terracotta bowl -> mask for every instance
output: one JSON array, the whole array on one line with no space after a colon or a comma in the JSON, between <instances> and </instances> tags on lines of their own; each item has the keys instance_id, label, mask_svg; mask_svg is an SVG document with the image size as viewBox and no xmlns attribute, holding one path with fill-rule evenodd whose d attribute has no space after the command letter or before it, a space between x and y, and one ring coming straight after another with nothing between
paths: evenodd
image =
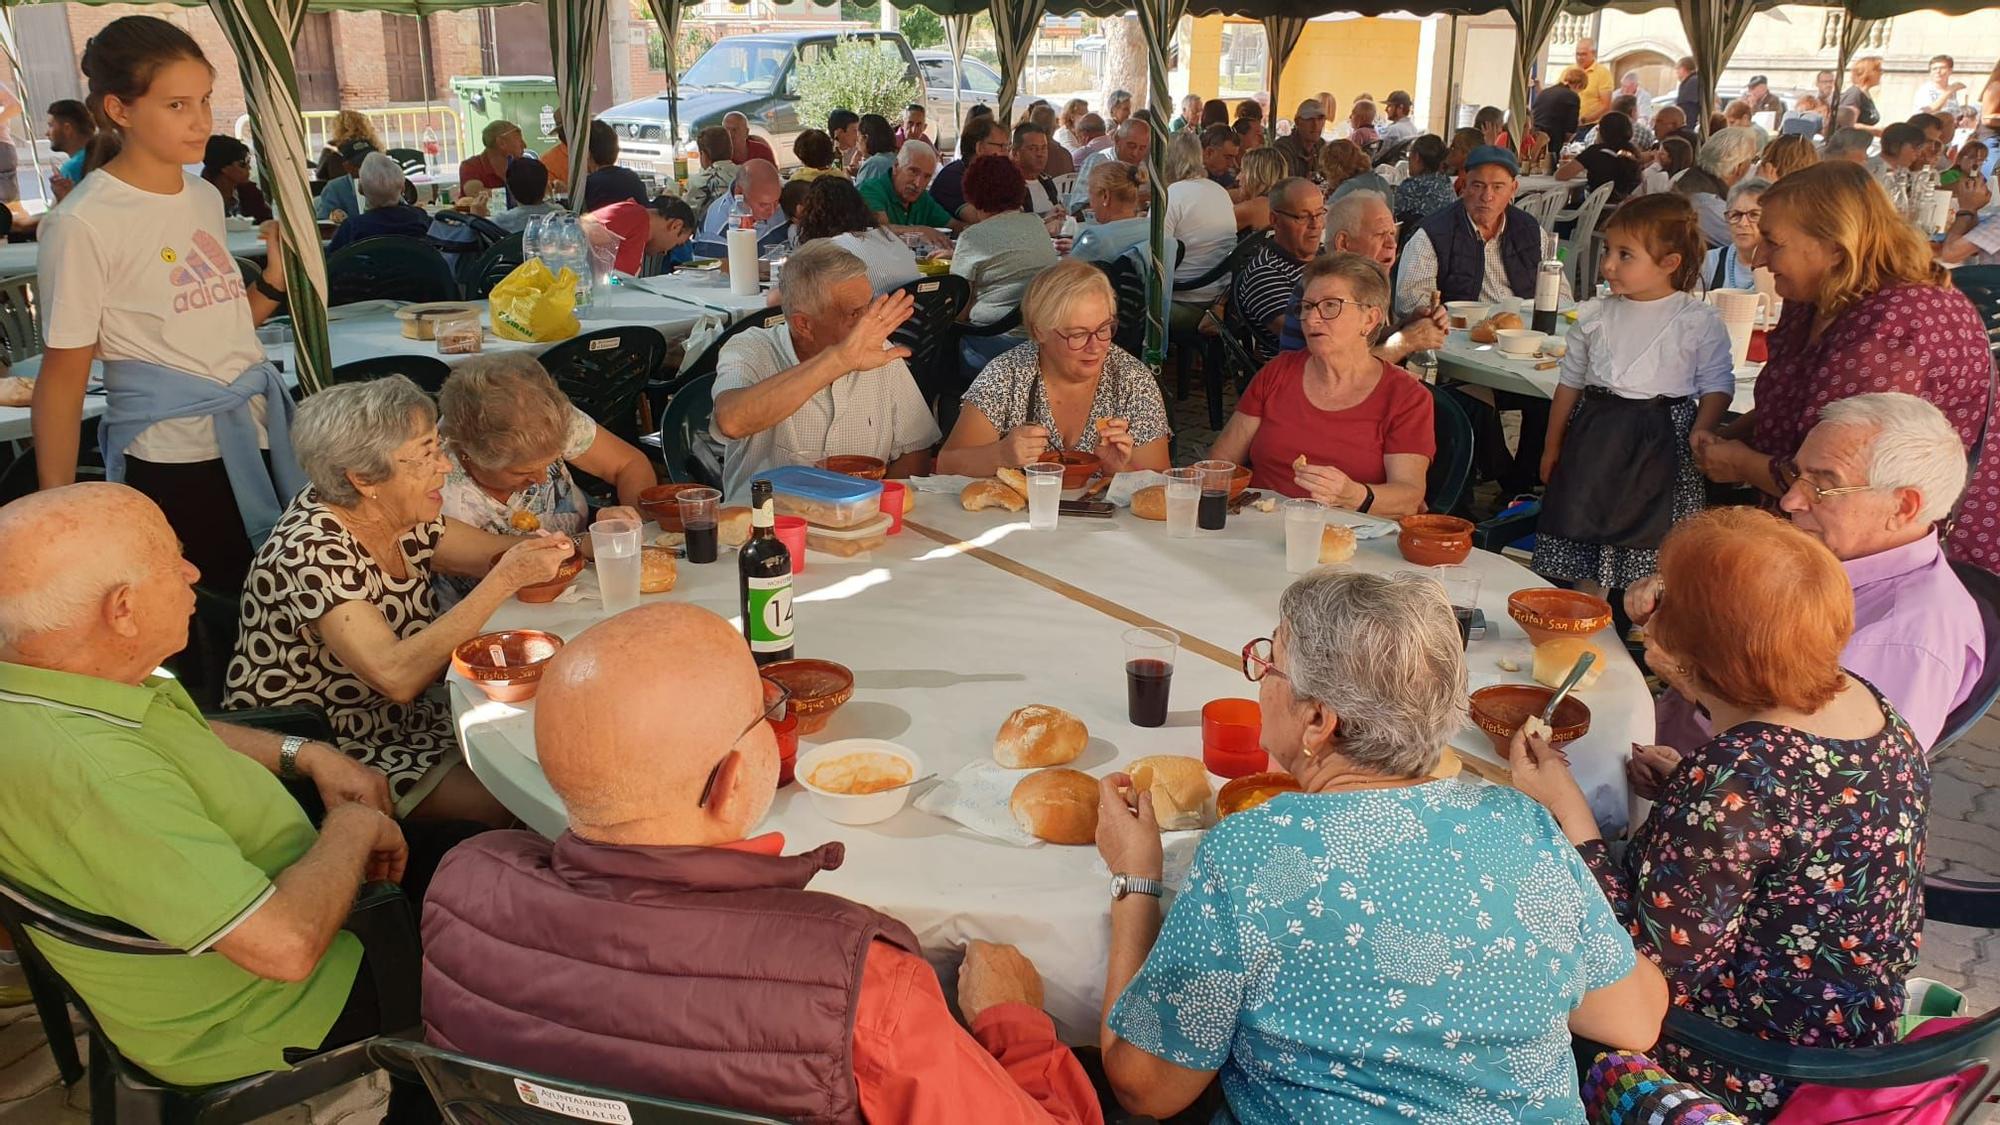
<instances>
[{"instance_id":1,"label":"terracotta bowl","mask_svg":"<svg viewBox=\"0 0 2000 1125\"><path fill-rule=\"evenodd\" d=\"M1468 520L1446 515L1422 514L1405 517L1399 523L1398 549L1404 559L1417 565L1430 566L1461 563L1469 556L1474 525Z\"/></svg>"},{"instance_id":2,"label":"terracotta bowl","mask_svg":"<svg viewBox=\"0 0 2000 1125\"><path fill-rule=\"evenodd\" d=\"M1217 796L1217 813L1224 817L1259 806L1280 793L1301 791L1302 787L1299 781L1288 773L1274 771L1250 774L1231 780L1224 784Z\"/></svg>"},{"instance_id":3,"label":"terracotta bowl","mask_svg":"<svg viewBox=\"0 0 2000 1125\"><path fill-rule=\"evenodd\" d=\"M1048 450L1041 456L1035 459L1035 463L1058 463L1064 467L1062 489L1069 490L1081 488L1101 467L1101 460L1096 454L1074 451Z\"/></svg>"},{"instance_id":4,"label":"terracotta bowl","mask_svg":"<svg viewBox=\"0 0 2000 1125\"><path fill-rule=\"evenodd\" d=\"M1554 694L1554 690L1542 686L1510 683L1492 685L1473 692L1470 698L1470 714L1473 721L1488 737L1496 753L1505 761L1508 756L1512 736L1529 716L1539 714ZM1572 694L1558 708L1552 725L1551 746L1560 747L1581 737L1589 730L1591 719L1589 708Z\"/></svg>"},{"instance_id":5,"label":"terracotta bowl","mask_svg":"<svg viewBox=\"0 0 2000 1125\"><path fill-rule=\"evenodd\" d=\"M706 486L695 483L669 483L654 486L640 491L638 506L643 515L657 524L662 532L684 532L676 497L682 492Z\"/></svg>"},{"instance_id":6,"label":"terracotta bowl","mask_svg":"<svg viewBox=\"0 0 2000 1125\"><path fill-rule=\"evenodd\" d=\"M815 734L824 729L834 713L851 698L854 688L853 674L844 666L830 661L814 659L797 659L768 664L760 670L763 677L783 684L791 693L790 712L797 720L797 735L804 736Z\"/></svg>"},{"instance_id":7,"label":"terracotta bowl","mask_svg":"<svg viewBox=\"0 0 2000 1125\"><path fill-rule=\"evenodd\" d=\"M1232 500L1246 490L1252 477L1252 469L1248 466L1238 466L1231 479L1229 496Z\"/></svg>"},{"instance_id":8,"label":"terracotta bowl","mask_svg":"<svg viewBox=\"0 0 2000 1125\"><path fill-rule=\"evenodd\" d=\"M1612 606L1605 600L1579 592L1557 588L1531 588L1517 591L1510 595L1508 603L1509 613L1536 645L1558 638L1587 636L1610 626L1613 619Z\"/></svg>"},{"instance_id":9,"label":"terracotta bowl","mask_svg":"<svg viewBox=\"0 0 2000 1125\"><path fill-rule=\"evenodd\" d=\"M584 568L586 561L580 551L574 551L561 565L555 577L547 582L521 587L515 596L524 603L539 604L551 602L567 588ZM502 551L493 555L492 562L495 566L506 552Z\"/></svg>"},{"instance_id":10,"label":"terracotta bowl","mask_svg":"<svg viewBox=\"0 0 2000 1125\"><path fill-rule=\"evenodd\" d=\"M863 455L833 455L822 460L816 465L821 469L866 480L880 481L886 476L887 463L881 459Z\"/></svg>"},{"instance_id":11,"label":"terracotta bowl","mask_svg":"<svg viewBox=\"0 0 2000 1125\"><path fill-rule=\"evenodd\" d=\"M564 645L562 638L552 633L536 630L503 630L479 635L457 646L452 655L452 667L461 675L477 684L492 701L508 703L525 701L534 695L547 662Z\"/></svg>"}]
</instances>

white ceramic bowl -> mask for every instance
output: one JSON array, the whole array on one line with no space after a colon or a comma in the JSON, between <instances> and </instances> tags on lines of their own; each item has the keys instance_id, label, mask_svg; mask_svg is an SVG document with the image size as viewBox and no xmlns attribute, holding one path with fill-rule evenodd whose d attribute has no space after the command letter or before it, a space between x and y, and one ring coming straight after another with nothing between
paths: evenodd
<instances>
[{"instance_id":1,"label":"white ceramic bowl","mask_svg":"<svg viewBox=\"0 0 2000 1125\"><path fill-rule=\"evenodd\" d=\"M810 780L813 769L822 762L848 754L873 752L893 755L908 763L911 781L923 775L921 759L915 752L895 743L880 739L856 738L831 742L800 753L795 764L794 776L800 787L810 794L815 808L823 816L837 824L864 825L876 823L892 817L906 805L916 787L908 786L884 792L857 795L831 792L814 786Z\"/></svg>"},{"instance_id":2,"label":"white ceramic bowl","mask_svg":"<svg viewBox=\"0 0 2000 1125\"><path fill-rule=\"evenodd\" d=\"M1548 334L1530 329L1501 329L1496 333L1498 350L1507 355L1515 357L1531 357L1537 354Z\"/></svg>"},{"instance_id":3,"label":"white ceramic bowl","mask_svg":"<svg viewBox=\"0 0 2000 1125\"><path fill-rule=\"evenodd\" d=\"M1484 301L1454 301L1445 303L1445 308L1448 314L1451 329L1465 329L1485 318L1490 306Z\"/></svg>"}]
</instances>

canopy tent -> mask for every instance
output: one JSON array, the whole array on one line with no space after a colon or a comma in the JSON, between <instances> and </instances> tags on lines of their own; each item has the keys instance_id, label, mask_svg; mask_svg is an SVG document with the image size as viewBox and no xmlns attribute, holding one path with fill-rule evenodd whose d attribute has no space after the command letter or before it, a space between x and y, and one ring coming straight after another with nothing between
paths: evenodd
<instances>
[{"instance_id":1,"label":"canopy tent","mask_svg":"<svg viewBox=\"0 0 2000 1125\"><path fill-rule=\"evenodd\" d=\"M1309 20L1306 16L1294 15L1267 15L1261 21L1265 33L1268 80L1272 114L1278 114L1284 103L1280 98L1281 73L1301 40Z\"/></svg>"},{"instance_id":2,"label":"canopy tent","mask_svg":"<svg viewBox=\"0 0 2000 1125\"><path fill-rule=\"evenodd\" d=\"M1148 318L1144 361L1157 369L1164 363L1166 334L1172 298L1172 280L1176 262L1166 245L1165 219L1167 206L1166 154L1168 125L1174 114L1168 82L1168 48L1177 24L1186 10L1187 0L1141 0L1136 11L1148 46L1148 102L1150 109L1148 162L1150 198L1150 239L1151 269L1148 274Z\"/></svg>"},{"instance_id":3,"label":"canopy tent","mask_svg":"<svg viewBox=\"0 0 2000 1125\"><path fill-rule=\"evenodd\" d=\"M1010 122L1014 101L1020 85L1021 73L1028 61L1047 6L1047 0L997 0L987 9L994 33L1002 77L1002 83L995 112L1002 124Z\"/></svg>"},{"instance_id":4,"label":"canopy tent","mask_svg":"<svg viewBox=\"0 0 2000 1125\"><path fill-rule=\"evenodd\" d=\"M557 87L557 119L569 141L569 196L572 210L582 210L589 143L591 81L599 37L607 20L608 0L549 0L545 5ZM677 132L669 135L678 153ZM668 53L673 49L669 40Z\"/></svg>"}]
</instances>

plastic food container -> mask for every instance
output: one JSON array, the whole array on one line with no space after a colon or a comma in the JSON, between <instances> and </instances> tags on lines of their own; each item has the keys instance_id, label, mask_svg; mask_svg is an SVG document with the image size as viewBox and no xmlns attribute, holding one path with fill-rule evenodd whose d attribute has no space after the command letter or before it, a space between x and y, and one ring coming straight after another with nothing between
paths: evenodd
<instances>
[{"instance_id":1,"label":"plastic food container","mask_svg":"<svg viewBox=\"0 0 2000 1125\"><path fill-rule=\"evenodd\" d=\"M809 795L816 810L828 820L844 825L866 825L886 820L902 810L911 796L912 786L871 793L841 793L820 788L813 783L814 770L821 765L851 755L877 755L899 759L904 763L910 781L923 775L922 762L916 753L895 743L874 739L859 738L832 742L801 753L796 761L795 779Z\"/></svg>"},{"instance_id":2,"label":"plastic food container","mask_svg":"<svg viewBox=\"0 0 2000 1125\"><path fill-rule=\"evenodd\" d=\"M768 480L772 486L774 506L777 514L798 516L807 520L813 532L824 529L843 530L867 524L880 516L881 484L877 481L869 481L808 466L785 466L758 474L757 479Z\"/></svg>"},{"instance_id":3,"label":"plastic food container","mask_svg":"<svg viewBox=\"0 0 2000 1125\"><path fill-rule=\"evenodd\" d=\"M483 349L483 329L481 320L476 310L463 313L432 318L434 337L439 354L469 354L480 353Z\"/></svg>"},{"instance_id":4,"label":"plastic food container","mask_svg":"<svg viewBox=\"0 0 2000 1125\"><path fill-rule=\"evenodd\" d=\"M888 514L878 514L875 518L860 526L843 529L822 528L809 522L806 529L807 548L841 557L851 557L877 548L885 544L892 530L894 520Z\"/></svg>"}]
</instances>

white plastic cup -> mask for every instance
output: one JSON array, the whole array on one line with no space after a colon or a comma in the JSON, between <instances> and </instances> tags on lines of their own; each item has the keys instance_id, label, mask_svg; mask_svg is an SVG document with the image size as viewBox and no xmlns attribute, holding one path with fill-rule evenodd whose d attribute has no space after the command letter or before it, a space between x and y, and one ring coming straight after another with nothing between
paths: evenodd
<instances>
[{"instance_id":1,"label":"white plastic cup","mask_svg":"<svg viewBox=\"0 0 2000 1125\"><path fill-rule=\"evenodd\" d=\"M1165 501L1167 532L1169 538L1189 539L1195 536L1202 477L1201 471L1191 467L1172 468L1166 472Z\"/></svg>"},{"instance_id":2,"label":"white plastic cup","mask_svg":"<svg viewBox=\"0 0 2000 1125\"><path fill-rule=\"evenodd\" d=\"M1060 463L1041 462L1027 466L1025 470L1029 494L1029 527L1035 530L1053 530L1057 525L1064 469Z\"/></svg>"},{"instance_id":3,"label":"white plastic cup","mask_svg":"<svg viewBox=\"0 0 2000 1125\"><path fill-rule=\"evenodd\" d=\"M1325 509L1323 504L1310 498L1293 498L1283 503L1286 563L1287 572L1294 574L1303 574L1317 567L1320 544L1325 522Z\"/></svg>"},{"instance_id":4,"label":"white plastic cup","mask_svg":"<svg viewBox=\"0 0 2000 1125\"><path fill-rule=\"evenodd\" d=\"M641 524L628 520L600 520L589 528L598 577L600 597L606 616L614 615L639 605L641 578Z\"/></svg>"}]
</instances>

